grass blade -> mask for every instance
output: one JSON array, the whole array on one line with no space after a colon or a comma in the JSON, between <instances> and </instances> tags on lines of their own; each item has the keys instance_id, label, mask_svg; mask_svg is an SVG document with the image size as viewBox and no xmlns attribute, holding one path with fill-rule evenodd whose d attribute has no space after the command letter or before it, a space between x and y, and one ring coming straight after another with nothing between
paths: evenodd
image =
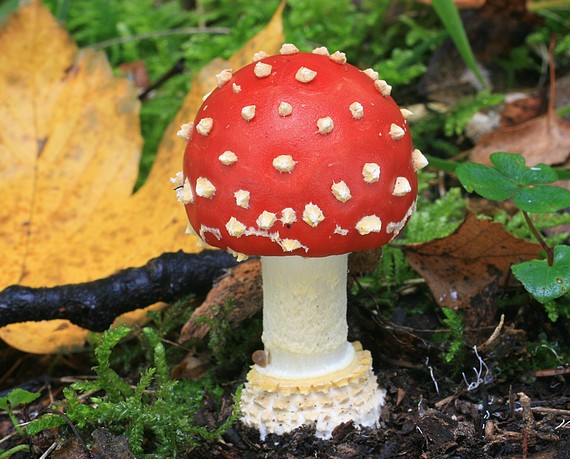
<instances>
[{"instance_id":1,"label":"grass blade","mask_svg":"<svg viewBox=\"0 0 570 459\"><path fill-rule=\"evenodd\" d=\"M432 0L432 5L436 13L439 17L454 43L466 65L472 71L484 88L489 87L480 70L473 53L462 22L457 8L452 0Z\"/></svg>"}]
</instances>

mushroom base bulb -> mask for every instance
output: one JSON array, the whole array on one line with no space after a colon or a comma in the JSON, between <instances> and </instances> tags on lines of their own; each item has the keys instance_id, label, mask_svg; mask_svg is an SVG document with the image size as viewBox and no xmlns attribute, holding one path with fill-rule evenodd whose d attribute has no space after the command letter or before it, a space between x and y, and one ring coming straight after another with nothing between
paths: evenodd
<instances>
[{"instance_id":1,"label":"mushroom base bulb","mask_svg":"<svg viewBox=\"0 0 570 459\"><path fill-rule=\"evenodd\" d=\"M331 438L333 430L340 424L353 422L356 427L378 427L381 407L384 403L385 391L379 388L371 367L372 361L369 351L363 351L359 343L354 343L355 358L348 367L321 378L309 378L301 382L297 380L291 381L266 376L253 367L248 376L248 380L242 392L241 405L243 423L259 430L262 441L269 434L283 434L306 425L315 426L315 436L325 439Z\"/></svg>"}]
</instances>

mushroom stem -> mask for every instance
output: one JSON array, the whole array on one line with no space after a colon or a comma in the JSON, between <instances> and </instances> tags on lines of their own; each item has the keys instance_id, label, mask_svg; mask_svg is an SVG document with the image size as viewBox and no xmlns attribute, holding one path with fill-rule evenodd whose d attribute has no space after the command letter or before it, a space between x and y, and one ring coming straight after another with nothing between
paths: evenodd
<instances>
[{"instance_id":1,"label":"mushroom stem","mask_svg":"<svg viewBox=\"0 0 570 459\"><path fill-rule=\"evenodd\" d=\"M296 256L282 257L262 257L261 261L263 281L263 334L262 339L269 356L269 364L264 368L257 369L263 374L284 379L292 379L319 376L347 367L354 359L354 349L347 341L348 328L346 320L346 279L348 255L334 255L321 258L305 258Z\"/></svg>"},{"instance_id":2,"label":"mushroom stem","mask_svg":"<svg viewBox=\"0 0 570 459\"><path fill-rule=\"evenodd\" d=\"M386 391L379 388L373 371L371 354L357 342L351 344L347 343L347 294L346 290L348 255L336 255L322 258L304 258L296 256L262 257L262 269L264 300L263 313L264 329L262 337L268 356L252 366L241 396L241 419L246 425L258 429L262 440L270 433L281 435L304 425L314 425L317 438L330 438L334 429L340 424L351 422L356 426L377 426Z\"/></svg>"},{"instance_id":3,"label":"mushroom stem","mask_svg":"<svg viewBox=\"0 0 570 459\"><path fill-rule=\"evenodd\" d=\"M262 257L263 295L264 302L263 313L263 321L264 329L262 339L269 356L269 364L265 367L257 367L259 372L268 376L287 379L314 377L325 375L349 367L355 356L354 346L347 342L348 327L346 318L347 296L346 288L348 254L317 258L305 258L298 256Z\"/></svg>"}]
</instances>

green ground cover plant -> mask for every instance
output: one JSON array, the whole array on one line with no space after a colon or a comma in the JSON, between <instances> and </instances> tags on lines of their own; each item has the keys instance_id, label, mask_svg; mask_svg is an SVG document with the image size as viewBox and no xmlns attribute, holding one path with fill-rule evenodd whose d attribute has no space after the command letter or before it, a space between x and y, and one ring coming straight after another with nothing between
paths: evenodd
<instances>
[{"instance_id":1,"label":"green ground cover plant","mask_svg":"<svg viewBox=\"0 0 570 459\"><path fill-rule=\"evenodd\" d=\"M520 210L531 232L544 249L546 259L529 261L513 265L512 270L515 276L535 299L545 305L551 320L556 321L561 314L569 318L570 254L570 246L563 244L550 247L536 228L529 214L550 214L570 207L570 191L552 184L560 178L554 169L544 164L539 164L529 167L521 155L497 152L490 155L493 167L475 163L466 163L459 166L456 172L463 186L469 191L473 191L488 199L502 201L510 198Z\"/></svg>"},{"instance_id":2,"label":"green ground cover plant","mask_svg":"<svg viewBox=\"0 0 570 459\"><path fill-rule=\"evenodd\" d=\"M177 457L196 444L200 439L217 440L237 418L239 406L236 402L233 414L215 431L196 426L193 417L201 405L205 388L190 381L171 379L164 346L153 329L146 327L139 334L140 344L149 351L152 359L152 366L142 369L137 382L130 383L110 366L111 354L121 341L132 332L128 327L120 326L103 333L95 350L97 364L94 368L97 378L92 381L77 381L64 390L64 400L47 413L30 422L25 430L27 434L34 435L44 430L65 425L70 421L80 430L87 429L91 431L99 427L105 427L118 435L126 435L132 452L145 457L168 458ZM32 394L19 403L28 403L40 394ZM153 447L144 446L145 440L151 436ZM89 395L87 404L80 399L81 395ZM61 408L65 416L58 413Z\"/></svg>"}]
</instances>

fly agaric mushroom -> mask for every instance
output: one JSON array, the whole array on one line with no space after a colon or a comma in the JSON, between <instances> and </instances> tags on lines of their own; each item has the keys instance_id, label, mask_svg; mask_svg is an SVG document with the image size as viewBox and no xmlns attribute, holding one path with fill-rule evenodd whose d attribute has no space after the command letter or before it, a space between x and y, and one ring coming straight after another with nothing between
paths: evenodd
<instances>
[{"instance_id":1,"label":"fly agaric mushroom","mask_svg":"<svg viewBox=\"0 0 570 459\"><path fill-rule=\"evenodd\" d=\"M284 45L280 55L255 54L254 62L233 74L228 68L218 78L218 87L209 94L192 122L180 129L187 142L182 176L178 176L179 199L183 201L192 228L206 243L226 250L241 258L251 255L261 256L263 283L263 341L265 350L257 354L241 396L242 422L258 429L263 439L269 433L281 434L306 424L314 424L318 437L329 438L337 425L352 421L357 426L377 426L384 395L373 374L371 354L356 343L347 342L347 253L383 246L398 235L415 209L417 194L416 171L428 163L418 149L414 151L405 111L401 111L390 96L391 87L372 70L361 71L347 63L343 53L330 54L322 47L311 53L300 52L292 45Z\"/></svg>"}]
</instances>

